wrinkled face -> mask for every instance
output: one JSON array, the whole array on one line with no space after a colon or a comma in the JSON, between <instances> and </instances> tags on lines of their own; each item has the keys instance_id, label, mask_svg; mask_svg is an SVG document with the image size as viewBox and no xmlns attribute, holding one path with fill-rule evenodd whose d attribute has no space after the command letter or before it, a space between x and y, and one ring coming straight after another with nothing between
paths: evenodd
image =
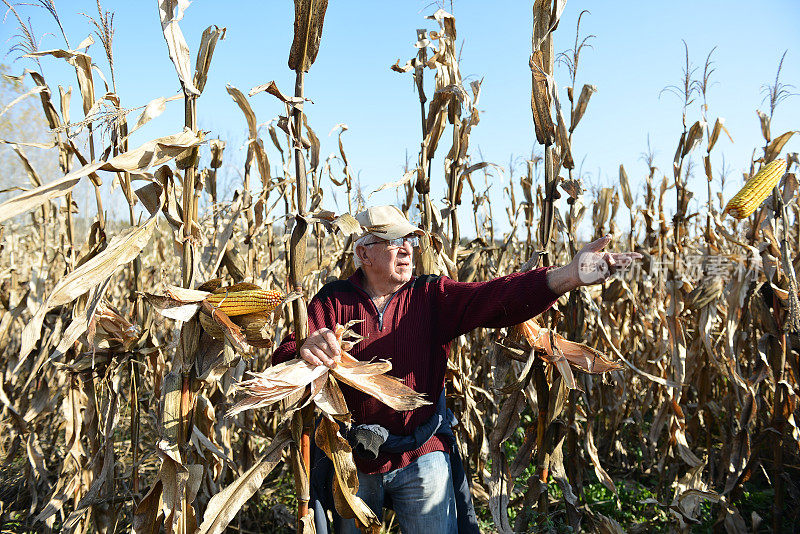
<instances>
[{"instance_id":1,"label":"wrinkled face","mask_svg":"<svg viewBox=\"0 0 800 534\"><path fill-rule=\"evenodd\" d=\"M388 241L372 236L367 241L364 245L358 246L356 251L362 259L362 269L373 278L383 283L401 285L411 280L413 269L413 247L411 242L407 240L400 246L390 245Z\"/></svg>"}]
</instances>

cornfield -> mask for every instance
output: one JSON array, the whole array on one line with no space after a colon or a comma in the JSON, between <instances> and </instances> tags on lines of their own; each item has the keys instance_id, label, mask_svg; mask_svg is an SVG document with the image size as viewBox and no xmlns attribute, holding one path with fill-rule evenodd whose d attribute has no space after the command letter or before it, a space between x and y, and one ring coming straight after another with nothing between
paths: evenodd
<instances>
[{"instance_id":1,"label":"cornfield","mask_svg":"<svg viewBox=\"0 0 800 534\"><path fill-rule=\"evenodd\" d=\"M102 72L89 54L93 39L71 48L62 27L65 48L40 50L22 5L4 3L21 30L12 48L31 68L12 80L30 87L0 110L0 118L22 102L36 101L49 129L50 143L3 139L25 171L0 207L0 524L3 532L311 532L308 446L313 439L334 461L345 498L338 513L358 519L365 532L398 531L389 513L382 523L370 522L349 480L353 460L332 416L314 428L315 414L344 415L334 396L322 404L315 389L345 380L401 410L425 401L387 373L392 367L344 358L337 370L271 366L272 349L288 332L307 338L306 303L326 282L353 274L352 243L361 228L352 216L368 204L348 159L340 127L337 154L322 157L303 85L322 46L327 1L295 0L294 42L285 44L296 79L294 91L270 81L245 92L231 84L225 88L248 122L240 184L229 196L218 192L217 173L233 149L216 133L198 129L202 93L226 29L211 25L191 52L179 27L187 1L158 0L160 23L182 92L179 96L124 104L117 93L113 56L113 14L100 6L91 18L111 72ZM691 102L705 99L712 70L708 61L699 80L688 68L676 90L684 102L672 170L658 169L647 155L648 174L632 181L621 165L618 184L589 189L574 161L573 131L591 116L592 84L574 87L583 40L578 25L574 48L557 56L556 37L571 45L574 36L558 24L565 2L535 0L531 32L531 136L540 148L519 176L472 154L469 137L480 124L481 81L463 81L454 15L438 8L419 31L408 62L387 60L399 83L414 82L421 116L420 150L399 180L377 188L397 190L398 208L425 231L415 258L417 271L468 282L570 261L583 244L578 227L589 227L592 240L611 233L615 249L640 251L645 260L605 284L573 290L544 315L512 329L477 329L452 344L447 376L447 402L459 420L454 429L483 529L501 532L797 532L800 528L800 346L798 156L784 148L795 132L771 132L772 117L790 89L777 78L769 88L768 111L758 111L764 145L755 148L741 193L728 203L721 192L727 177L714 175L711 154L730 135L724 122ZM181 99L186 119L169 134L132 147L129 136ZM689 179L700 160L709 198L701 211L691 212ZM128 205L125 215L108 216L102 183L112 180ZM41 176L27 155L37 150L57 153L57 175ZM41 63L66 61L75 72L72 80L44 80ZM270 98L279 119L262 124L250 103ZM331 185L346 199L346 211L334 212L321 192ZM80 211L72 195L79 184L95 194L88 212ZM64 87L76 81L83 109L71 111ZM568 65L570 85L559 88L553 72L559 59ZM61 25L53 0L38 0L58 29ZM488 196L489 182L504 190L504 206ZM464 202L475 215L462 219ZM431 165L444 154L444 169Z\"/></svg>"}]
</instances>

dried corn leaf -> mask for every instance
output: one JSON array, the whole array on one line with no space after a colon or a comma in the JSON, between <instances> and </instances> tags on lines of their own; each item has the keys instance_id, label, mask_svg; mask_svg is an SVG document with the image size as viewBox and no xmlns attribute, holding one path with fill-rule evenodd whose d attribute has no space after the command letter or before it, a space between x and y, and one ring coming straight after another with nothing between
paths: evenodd
<instances>
[{"instance_id":1,"label":"dried corn leaf","mask_svg":"<svg viewBox=\"0 0 800 534\"><path fill-rule=\"evenodd\" d=\"M0 204L0 222L4 221L37 207L48 201L63 195L71 191L83 177L100 170L119 172L125 171L140 173L152 166L159 165L177 156L187 148L199 145L202 141L202 135L186 130L182 133L156 139L148 142L137 148L114 157L108 161L100 161L88 164L68 174L62 178L41 186Z\"/></svg>"},{"instance_id":2,"label":"dried corn leaf","mask_svg":"<svg viewBox=\"0 0 800 534\"><path fill-rule=\"evenodd\" d=\"M166 109L166 103L170 101L183 98L183 95L177 95L167 98L159 97L148 102L139 117L134 127L128 132L128 136L149 122L162 114Z\"/></svg>"},{"instance_id":3,"label":"dried corn leaf","mask_svg":"<svg viewBox=\"0 0 800 534\"><path fill-rule=\"evenodd\" d=\"M228 84L225 88L243 112L247 123L251 140L257 138L257 126L255 114L252 109L248 101L242 92L237 88Z\"/></svg>"},{"instance_id":4,"label":"dried corn leaf","mask_svg":"<svg viewBox=\"0 0 800 534\"><path fill-rule=\"evenodd\" d=\"M633 205L633 199L631 193L628 177L623 165L621 164L619 168L619 178L621 187L623 194L623 199L627 208L631 209Z\"/></svg>"},{"instance_id":5,"label":"dried corn leaf","mask_svg":"<svg viewBox=\"0 0 800 534\"><path fill-rule=\"evenodd\" d=\"M199 265L201 279L208 280L215 276L223 260L228 242L233 234L237 221L242 209L242 197L237 195L235 199L227 209L226 215L220 220L216 231L214 232L212 242L205 246L200 255L201 259Z\"/></svg>"},{"instance_id":6,"label":"dried corn leaf","mask_svg":"<svg viewBox=\"0 0 800 534\"><path fill-rule=\"evenodd\" d=\"M394 182L388 182L383 184L369 194L367 198L368 200L376 193L383 190L388 189L396 189L403 186L411 181L417 174L417 169L413 169L403 174L402 178Z\"/></svg>"},{"instance_id":7,"label":"dried corn leaf","mask_svg":"<svg viewBox=\"0 0 800 534\"><path fill-rule=\"evenodd\" d=\"M761 127L762 135L764 137L765 141L769 142L771 138L770 131L770 124L771 120L769 115L766 114L759 110L756 111L759 118Z\"/></svg>"},{"instance_id":8,"label":"dried corn leaf","mask_svg":"<svg viewBox=\"0 0 800 534\"><path fill-rule=\"evenodd\" d=\"M193 82L198 92L202 93L205 86L210 65L217 42L225 39L226 28L221 28L215 25L207 27L202 34L200 47L197 55Z\"/></svg>"},{"instance_id":9,"label":"dried corn leaf","mask_svg":"<svg viewBox=\"0 0 800 534\"><path fill-rule=\"evenodd\" d=\"M122 266L130 262L139 255L141 251L149 241L157 220L156 216L163 205L163 189L157 183L152 183L137 191L137 194L151 194L153 190L157 190L160 201L158 207L141 226L129 228L111 240L107 248L60 280L53 289L45 302L26 326L22 334L22 346L20 350L20 359L24 358L30 353L39 337L45 314L56 306L67 304L85 293L110 276Z\"/></svg>"},{"instance_id":10,"label":"dried corn leaf","mask_svg":"<svg viewBox=\"0 0 800 534\"><path fill-rule=\"evenodd\" d=\"M717 141L721 132L724 131L732 143L733 140L724 124L726 119L719 117L715 122L714 127L708 141L707 152L710 153Z\"/></svg>"},{"instance_id":11,"label":"dried corn leaf","mask_svg":"<svg viewBox=\"0 0 800 534\"><path fill-rule=\"evenodd\" d=\"M585 437L585 449L588 454L595 471L596 476L604 486L616 495L618 494L612 478L608 474L602 467L599 460L597 448L594 443L591 421L587 421Z\"/></svg>"},{"instance_id":12,"label":"dried corn leaf","mask_svg":"<svg viewBox=\"0 0 800 534\"><path fill-rule=\"evenodd\" d=\"M35 86L34 88L27 92L21 95L14 99L1 110L0 111L0 119L7 112L12 108L25 99L29 97L40 93L44 91L50 91L46 86Z\"/></svg>"},{"instance_id":13,"label":"dried corn leaf","mask_svg":"<svg viewBox=\"0 0 800 534\"><path fill-rule=\"evenodd\" d=\"M56 110L51 101L51 94L48 88L39 93L43 111L48 122L48 125L51 130L55 130L61 126L61 121ZM46 81L40 73L26 69L25 73L30 75L36 86L47 87Z\"/></svg>"},{"instance_id":14,"label":"dried corn leaf","mask_svg":"<svg viewBox=\"0 0 800 534\"><path fill-rule=\"evenodd\" d=\"M156 451L162 462L157 478L134 512L134 532L157 532L157 519L163 515L166 532L170 534L176 531L176 525L182 514L182 497L189 481L189 469L181 464L180 456L174 448L170 448L164 440L158 443Z\"/></svg>"},{"instance_id":15,"label":"dried corn leaf","mask_svg":"<svg viewBox=\"0 0 800 534\"><path fill-rule=\"evenodd\" d=\"M358 527L364 532L375 534L380 532L381 522L370 508L356 494L358 490L358 478L356 468L353 460L351 447L339 432L338 423L324 416L318 425L315 440L317 445L334 464L334 496L337 512L344 518L354 518Z\"/></svg>"},{"instance_id":16,"label":"dried corn leaf","mask_svg":"<svg viewBox=\"0 0 800 534\"><path fill-rule=\"evenodd\" d=\"M564 168L569 169L574 169L574 162L571 151L571 144L559 99L557 85L554 78L548 74L547 79L548 90L553 101L556 113L557 125L557 143L560 154L557 159ZM554 175L558 175L560 171L556 165Z\"/></svg>"},{"instance_id":17,"label":"dried corn leaf","mask_svg":"<svg viewBox=\"0 0 800 534\"><path fill-rule=\"evenodd\" d=\"M771 141L765 150L764 162L765 164L770 162L777 158L784 146L797 131L789 131L782 134Z\"/></svg>"},{"instance_id":18,"label":"dried corn leaf","mask_svg":"<svg viewBox=\"0 0 800 534\"><path fill-rule=\"evenodd\" d=\"M87 337L90 343L97 349L105 349L113 347L127 350L138 337L139 333L139 326L131 323L120 314L120 312L105 302L101 301L94 316L89 324Z\"/></svg>"},{"instance_id":19,"label":"dried corn leaf","mask_svg":"<svg viewBox=\"0 0 800 534\"><path fill-rule=\"evenodd\" d=\"M490 491L489 504L490 511L494 522L494 526L500 534L511 534L515 532L513 528L510 524L508 513L509 497L513 489L513 484L510 475L505 454L498 450L492 450L491 455L492 462L491 469L491 475L489 481L489 487Z\"/></svg>"},{"instance_id":20,"label":"dried corn leaf","mask_svg":"<svg viewBox=\"0 0 800 534\"><path fill-rule=\"evenodd\" d=\"M187 321L196 313L200 306L199 302L186 302L177 300L168 296L158 295L144 292L143 295L149 304L155 308L159 313L165 317L180 321Z\"/></svg>"},{"instance_id":21,"label":"dried corn leaf","mask_svg":"<svg viewBox=\"0 0 800 534\"><path fill-rule=\"evenodd\" d=\"M160 504L163 486L161 481L157 479L151 488L135 508L133 515L131 528L134 534L158 534L161 530L160 528L163 522L163 517Z\"/></svg>"},{"instance_id":22,"label":"dried corn leaf","mask_svg":"<svg viewBox=\"0 0 800 534\"><path fill-rule=\"evenodd\" d=\"M72 323L68 326L55 350L50 356L51 361L55 360L67 352L69 349L88 328L105 293L112 278L108 277L107 279L92 290L86 306L85 311L73 319ZM34 377L37 369L30 375L29 381Z\"/></svg>"},{"instance_id":23,"label":"dried corn leaf","mask_svg":"<svg viewBox=\"0 0 800 534\"><path fill-rule=\"evenodd\" d=\"M269 162L262 141L258 137L256 117L254 112L247 99L239 89L229 84L226 87L227 91L238 105L244 114L248 125L249 135L248 146L255 156L262 182L265 186L269 181L270 177Z\"/></svg>"},{"instance_id":24,"label":"dried corn leaf","mask_svg":"<svg viewBox=\"0 0 800 534\"><path fill-rule=\"evenodd\" d=\"M97 504L102 503L105 499L100 492L107 486L111 487L105 489L104 493L109 494L113 493L115 458L113 447L114 443L114 430L119 418L118 402L119 388L119 374L114 381L115 387L109 388L109 402L105 416L105 437L103 445L102 467L86 493L76 505L74 510L65 520L64 525L67 530L72 531L86 512ZM94 514L103 513L99 508L93 508Z\"/></svg>"},{"instance_id":25,"label":"dried corn leaf","mask_svg":"<svg viewBox=\"0 0 800 534\"><path fill-rule=\"evenodd\" d=\"M266 92L276 97L277 99L291 107L295 108L302 109L302 103L306 101L311 101L307 98L284 95L280 90L274 80L267 83L256 86L251 89L247 95L251 97L260 92Z\"/></svg>"},{"instance_id":26,"label":"dried corn leaf","mask_svg":"<svg viewBox=\"0 0 800 534\"><path fill-rule=\"evenodd\" d=\"M598 351L584 344L567 340L559 334L552 333L559 350L570 364L588 373L599 374L621 369L621 365L612 361L606 356ZM521 331L532 347L545 352L549 357L548 361L552 363L560 359L550 343L550 330L540 327L533 318L519 325Z\"/></svg>"},{"instance_id":27,"label":"dried corn leaf","mask_svg":"<svg viewBox=\"0 0 800 534\"><path fill-rule=\"evenodd\" d=\"M274 438L262 457L255 464L232 483L213 496L209 502L197 534L220 534L224 532L231 521L239 512L242 507L260 488L264 479L277 465L280 461L284 450L290 441L290 434L287 428L283 428Z\"/></svg>"},{"instance_id":28,"label":"dried corn leaf","mask_svg":"<svg viewBox=\"0 0 800 534\"><path fill-rule=\"evenodd\" d=\"M614 519L600 513L591 512L595 530L599 534L626 534L625 529Z\"/></svg>"},{"instance_id":29,"label":"dried corn leaf","mask_svg":"<svg viewBox=\"0 0 800 534\"><path fill-rule=\"evenodd\" d=\"M57 58L64 59L75 68L82 97L83 111L87 117L92 115L91 111L95 103L95 95L94 84L92 76L92 62L91 57L82 52L72 50L54 49L53 50L39 51L33 52L27 57L41 57L46 55L50 55ZM85 42L81 44L87 47L94 42L90 35L88 44Z\"/></svg>"},{"instance_id":30,"label":"dried corn leaf","mask_svg":"<svg viewBox=\"0 0 800 534\"><path fill-rule=\"evenodd\" d=\"M676 382L659 377L638 368L624 356L614 344L609 333L603 326L601 322L596 322L597 325L600 332L608 345L617 357L636 373L654 382L667 387L674 388L680 388L681 386Z\"/></svg>"},{"instance_id":31,"label":"dried corn leaf","mask_svg":"<svg viewBox=\"0 0 800 534\"><path fill-rule=\"evenodd\" d=\"M597 90L596 86L587 84L585 84L582 89L575 107L572 113L569 131L571 134L577 126L583 116L584 115L591 97Z\"/></svg>"},{"instance_id":32,"label":"dried corn leaf","mask_svg":"<svg viewBox=\"0 0 800 534\"><path fill-rule=\"evenodd\" d=\"M168 51L184 90L190 95L199 95L200 91L194 85L191 71L189 49L178 23L183 17L183 13L190 4L189 0L158 0L159 15L163 33L168 47Z\"/></svg>"},{"instance_id":33,"label":"dried corn leaf","mask_svg":"<svg viewBox=\"0 0 800 534\"><path fill-rule=\"evenodd\" d=\"M696 121L690 128L683 143L682 156L684 157L690 153L702 140L703 135L706 125L705 121Z\"/></svg>"}]
</instances>

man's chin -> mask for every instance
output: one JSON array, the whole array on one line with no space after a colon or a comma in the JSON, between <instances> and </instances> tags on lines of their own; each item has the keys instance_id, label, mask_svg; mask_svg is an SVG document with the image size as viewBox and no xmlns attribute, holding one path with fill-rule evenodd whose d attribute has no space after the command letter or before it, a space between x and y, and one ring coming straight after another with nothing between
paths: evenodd
<instances>
[{"instance_id":1,"label":"man's chin","mask_svg":"<svg viewBox=\"0 0 800 534\"><path fill-rule=\"evenodd\" d=\"M403 283L407 282L411 279L413 271L412 267L410 266L405 268L399 267L396 272L396 281Z\"/></svg>"}]
</instances>

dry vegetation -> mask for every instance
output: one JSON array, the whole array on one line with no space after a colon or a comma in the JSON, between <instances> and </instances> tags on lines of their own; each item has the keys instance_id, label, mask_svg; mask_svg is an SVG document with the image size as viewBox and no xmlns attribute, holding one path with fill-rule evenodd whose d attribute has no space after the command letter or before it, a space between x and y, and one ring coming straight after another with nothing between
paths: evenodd
<instances>
[{"instance_id":1,"label":"dry vegetation","mask_svg":"<svg viewBox=\"0 0 800 534\"><path fill-rule=\"evenodd\" d=\"M176 134L131 147L127 136L163 111L165 98L131 112L116 95L112 46L114 17L98 5L97 36L112 68L101 81L85 46L39 51L23 16L15 50L39 61L66 61L74 66L83 106L77 114L53 88L35 69L24 73L53 133L52 145L11 144L24 163L28 151L57 150L61 177L43 179L26 163L29 187L1 205L0 368L0 522L4 531L44 530L166 532L279 531L293 524L296 504L308 533L308 448L315 405L298 410L314 384L335 385L334 374L294 387L279 408L226 412L242 398L235 386L252 372L269 368L271 349L254 347L245 325L209 308L203 283L219 277L225 286L245 281L287 293L285 312L261 319L258 339L280 340L290 328L305 337L305 302L325 281L352 273L349 242L354 220L322 209L321 186L330 181L346 193L351 213L361 204L340 137L340 166L320 159L319 141L303 111L303 79L317 56L326 4L296 0L295 38L289 59L298 81L291 97L271 83L245 93L230 85L227 90L245 114L249 128L243 186L230 198L218 198L216 176L225 155L225 143L197 132L197 101L223 29L212 26L204 33L194 69L178 25L177 0L160 0L161 25L184 92L185 124L175 126ZM586 112L594 87L566 87L567 102L554 82L554 33L562 2L535 1L531 62L533 123L543 156L531 159L521 177L503 176L507 205L487 207L496 219L506 214L513 231L502 234L476 213L490 199L475 178L497 166L470 158L470 133L479 123L480 82L463 85L456 54L455 19L441 9L434 15L436 31L419 31L415 58L391 68L417 83L422 119L421 153L397 187L403 209L427 231L418 256L418 272L446 274L461 281L483 280L529 267L567 262L579 247L577 227L587 217L595 237L612 231L619 247L644 253L643 270L626 273L601 287L573 291L538 323L506 331L477 330L454 343L448 376L448 398L460 420L456 432L471 472L479 515L487 529L508 532L591 530L604 532L700 529L733 532L790 532L800 528L798 395L800 311L796 276L800 239L796 154L786 154L787 171L762 206L743 222L724 216L720 180L712 175L711 152L727 134L721 121L704 115L710 65L697 80L690 68L675 90L685 104L672 170L650 169L637 206L623 167L618 186L585 193L572 158L571 136ZM352 463L330 417L322 421L315 440L333 457L347 497L341 508L377 528L345 482ZM772 137L769 121L788 89L776 77L761 121L764 145L754 152L751 172L779 157L793 131ZM116 179L130 207L127 221L105 219L100 182ZM688 180L692 158L703 161L709 200L702 213L690 213ZM96 190L96 211L76 214L70 191L83 180ZM254 98L273 98L281 119L261 129L249 103ZM577 32L574 47L562 56L573 86L584 41ZM475 228L461 230L457 210L471 196ZM197 314L205 314L204 325L219 325L220 341L206 333ZM446 190L444 211L433 207L431 193ZM434 154L446 152L444 170L431 168ZM93 221L85 237L74 230L83 219ZM631 232L620 231L616 219L629 216ZM210 145L210 159L197 157L201 143ZM53 2L40 0L60 26ZM74 142L76 134L87 136L85 149ZM200 213L201 197L212 209Z\"/></svg>"}]
</instances>

